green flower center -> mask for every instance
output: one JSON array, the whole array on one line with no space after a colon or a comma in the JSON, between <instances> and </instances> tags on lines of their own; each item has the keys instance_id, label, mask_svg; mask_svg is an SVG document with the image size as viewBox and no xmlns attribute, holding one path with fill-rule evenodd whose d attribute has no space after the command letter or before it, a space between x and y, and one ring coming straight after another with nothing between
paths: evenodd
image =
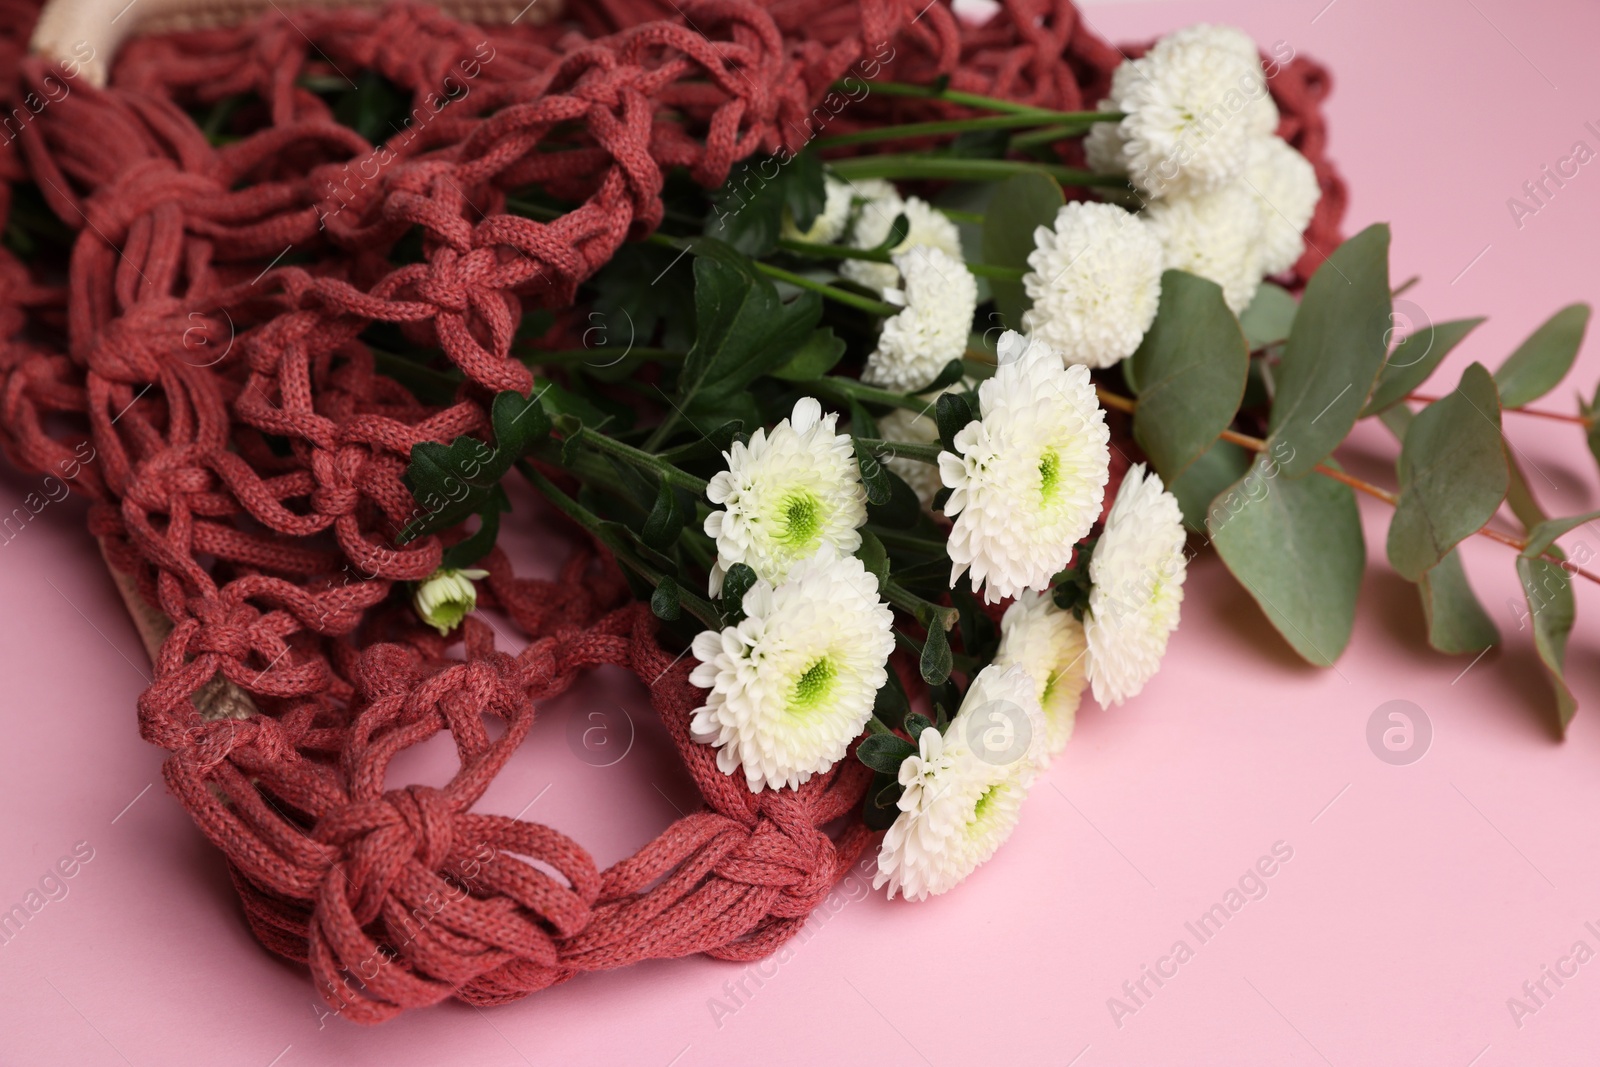
<instances>
[{"instance_id":1,"label":"green flower center","mask_svg":"<svg viewBox=\"0 0 1600 1067\"><path fill-rule=\"evenodd\" d=\"M975 804L972 824L982 823L988 809L994 801L1001 787L997 784L989 787L980 795Z\"/></svg>"},{"instance_id":2,"label":"green flower center","mask_svg":"<svg viewBox=\"0 0 1600 1067\"><path fill-rule=\"evenodd\" d=\"M789 703L789 711L797 714L815 711L825 703L832 691L837 675L837 666L825 655L812 663L796 682Z\"/></svg>"},{"instance_id":3,"label":"green flower center","mask_svg":"<svg viewBox=\"0 0 1600 1067\"><path fill-rule=\"evenodd\" d=\"M1040 481L1040 495L1043 503L1049 504L1060 486L1060 456L1056 450L1052 449L1044 453L1039 464Z\"/></svg>"},{"instance_id":4,"label":"green flower center","mask_svg":"<svg viewBox=\"0 0 1600 1067\"><path fill-rule=\"evenodd\" d=\"M777 539L796 548L808 548L817 540L822 524L822 505L817 496L801 489L786 496L780 504L779 511L781 529Z\"/></svg>"}]
</instances>

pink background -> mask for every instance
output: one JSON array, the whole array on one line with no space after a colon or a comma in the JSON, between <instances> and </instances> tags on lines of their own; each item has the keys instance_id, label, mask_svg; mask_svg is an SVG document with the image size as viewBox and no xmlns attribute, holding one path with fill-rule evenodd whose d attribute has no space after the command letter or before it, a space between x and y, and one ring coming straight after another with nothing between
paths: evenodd
<instances>
[{"instance_id":1,"label":"pink background","mask_svg":"<svg viewBox=\"0 0 1600 1067\"><path fill-rule=\"evenodd\" d=\"M1517 595L1509 550L1478 538L1465 549L1469 574L1508 640L1475 665L1427 650L1415 593L1381 561L1387 514L1363 500L1371 556L1355 638L1335 671L1300 664L1210 554L1192 568L1184 620L1160 677L1131 705L1112 713L1085 707L1076 738L1029 800L1021 828L997 858L953 894L915 906L854 890L758 983L739 966L695 959L589 976L499 1010L446 1005L370 1030L324 1016L303 971L269 957L248 935L220 860L158 783L160 753L137 738L133 710L148 665L73 502L54 504L0 552L0 642L9 730L0 768L0 911L17 902L80 841L94 856L0 953L0 1063L255 1065L623 1062L650 1065L846 1062L953 1064L1570 1064L1595 1062L1600 961L1590 961L1519 1027L1506 1002L1580 939L1600 951L1600 827L1600 590L1582 587L1569 667L1583 708L1564 743L1556 741L1548 687L1508 600ZM1519 230L1505 201L1600 127L1600 8L1584 2L1304 0L1092 5L1087 17L1112 40L1138 39L1204 18L1240 24L1265 46L1281 40L1335 69L1331 146L1352 187L1349 232L1378 219L1394 223L1394 277L1423 276L1409 297L1433 319L1491 314L1440 374L1445 389L1472 358L1493 365L1557 306L1600 296L1600 162L1590 164ZM483 807L542 819L586 842L603 864L627 855L694 800L636 686L611 677L552 704ZM1600 505L1600 479L1575 427L1509 415L1508 430L1548 508L1566 514ZM1393 698L1417 703L1433 722L1432 750L1410 767L1380 763L1364 740L1368 715ZM588 767L564 743L569 718L590 707L625 710L639 727L637 744L615 767ZM1185 929L1280 840L1294 854L1211 942L1202 945ZM1119 1028L1106 1002L1182 937L1196 953ZM1363 475L1392 485L1387 435L1370 426L1340 455ZM9 511L36 484L9 471L0 475L0 510ZM438 781L451 765L438 746L401 768ZM1589 391L1600 374L1600 342L1590 339L1573 380ZM1566 387L1540 406L1573 411ZM1568 537L1600 548L1600 527Z\"/></svg>"}]
</instances>

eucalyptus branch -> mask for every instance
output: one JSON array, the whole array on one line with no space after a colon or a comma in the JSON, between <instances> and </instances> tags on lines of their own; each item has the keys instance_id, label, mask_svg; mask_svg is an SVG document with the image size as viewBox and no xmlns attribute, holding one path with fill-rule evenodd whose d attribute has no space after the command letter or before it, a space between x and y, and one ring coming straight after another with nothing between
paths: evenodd
<instances>
[{"instance_id":1,"label":"eucalyptus branch","mask_svg":"<svg viewBox=\"0 0 1600 1067\"><path fill-rule=\"evenodd\" d=\"M1512 413L1574 424L1587 428L1593 427L1596 421L1593 417L1549 411L1525 407L1508 407L1501 410L1506 413ZM1441 397L1412 393L1405 397L1405 400L1426 404L1436 402Z\"/></svg>"},{"instance_id":2,"label":"eucalyptus branch","mask_svg":"<svg viewBox=\"0 0 1600 1067\"><path fill-rule=\"evenodd\" d=\"M1395 507L1399 502L1399 495L1325 464L1319 464L1313 468L1315 473L1346 485L1355 490ZM1264 439L1225 429L1218 438L1258 453L1265 453L1269 447ZM1474 533L1522 552L1528 547L1528 540L1499 531L1486 524ZM1102 404L1109 408L1129 413L1136 412L1138 402L1097 387L1096 392ZM1540 558L1571 573L1579 575L1599 585L1600 577L1547 551Z\"/></svg>"}]
</instances>

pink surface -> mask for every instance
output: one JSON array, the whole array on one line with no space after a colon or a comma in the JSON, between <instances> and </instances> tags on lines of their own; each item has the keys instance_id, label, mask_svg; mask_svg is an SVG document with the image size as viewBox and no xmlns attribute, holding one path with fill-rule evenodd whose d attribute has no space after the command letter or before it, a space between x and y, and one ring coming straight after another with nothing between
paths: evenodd
<instances>
[{"instance_id":1,"label":"pink surface","mask_svg":"<svg viewBox=\"0 0 1600 1067\"><path fill-rule=\"evenodd\" d=\"M1565 962L1577 941L1600 949L1600 590L1582 587L1569 671L1583 707L1565 743L1555 741L1547 686L1510 603L1518 594L1508 550L1477 538L1465 549L1469 574L1508 640L1475 664L1427 651L1414 592L1381 561L1386 514L1366 508L1371 563L1354 641L1335 671L1302 666L1210 555L1192 569L1184 621L1161 675L1132 705L1110 713L1086 706L1074 741L1029 800L1021 828L999 856L955 893L915 906L864 893L868 875L847 883L782 959L750 968L704 960L662 962L590 977L489 1012L451 1004L369 1030L326 1015L302 970L270 958L248 935L220 860L159 784L160 752L137 739L133 704L146 679L145 659L72 501L51 506L0 551L0 642L9 729L0 770L0 912L23 901L64 858L73 873L0 953L0 1063L297 1065L354 1062L497 1065L587 1062L665 1065L843 1062L890 1064L1592 1064L1600 958ZM1580 2L1301 0L1091 6L1088 17L1111 39L1138 39L1197 20L1227 21L1330 63L1339 80L1330 107L1334 154L1351 182L1350 232L1376 219L1394 223L1394 276L1423 275L1409 298L1435 321L1484 312L1492 318L1454 354L1438 380L1449 384L1470 359L1494 364L1553 309L1600 296L1600 163L1588 165L1518 228L1506 200L1600 127L1600 8ZM554 703L484 802L484 809L539 818L579 839L608 864L657 834L694 796L634 683L605 676ZM1559 514L1600 506L1600 478L1574 427L1508 415L1508 431L1546 505ZM1427 756L1408 767L1380 762L1365 741L1370 713L1396 698L1420 705L1434 726ZM570 721L595 709L637 725L635 744L611 767L581 762L566 742ZM1282 861L1220 932L1202 943L1188 927L1276 846ZM1361 474L1390 483L1387 436L1372 427L1341 455ZM1577 972L1518 1020L1506 1003L1548 966ZM1182 939L1193 954L1136 1003L1122 991ZM437 745L396 770L442 780L453 762ZM1572 380L1589 390L1600 375L1600 342L1590 340ZM34 481L0 473L0 512L20 503ZM1540 406L1572 411L1566 388ZM518 559L537 559L536 541L523 534ZM1600 549L1600 528L1568 537ZM1138 1010L1113 1018L1112 996Z\"/></svg>"}]
</instances>

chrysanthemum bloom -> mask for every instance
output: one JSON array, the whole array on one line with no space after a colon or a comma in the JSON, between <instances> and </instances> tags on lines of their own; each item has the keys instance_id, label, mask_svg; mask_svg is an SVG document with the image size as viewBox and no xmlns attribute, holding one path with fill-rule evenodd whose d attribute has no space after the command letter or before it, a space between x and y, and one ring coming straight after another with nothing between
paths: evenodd
<instances>
[{"instance_id":1,"label":"chrysanthemum bloom","mask_svg":"<svg viewBox=\"0 0 1600 1067\"><path fill-rule=\"evenodd\" d=\"M927 411L921 414L907 409L894 409L877 420L879 435L886 441L910 444L933 444L939 441L938 429L933 414L938 395L951 390L947 389L918 398L927 401ZM889 470L907 482L916 493L924 508L931 508L934 499L941 487L938 468L928 463L900 457L890 457L884 461Z\"/></svg>"},{"instance_id":2,"label":"chrysanthemum bloom","mask_svg":"<svg viewBox=\"0 0 1600 1067\"><path fill-rule=\"evenodd\" d=\"M1258 248L1261 272L1266 275L1276 275L1291 268L1304 252L1303 233L1310 222L1322 193L1312 165L1298 152L1279 137L1269 136L1254 140L1243 180L1256 198L1261 224Z\"/></svg>"},{"instance_id":3,"label":"chrysanthemum bloom","mask_svg":"<svg viewBox=\"0 0 1600 1067\"><path fill-rule=\"evenodd\" d=\"M891 189L890 194L872 197L859 205L849 244L857 248L875 249L888 238L896 216L904 214L909 224L906 239L889 251L899 253L918 246L937 248L958 261L964 260L959 230L949 218L924 200L914 196L901 198ZM863 286L880 291L895 288L899 282L899 271L893 265L862 260L846 260L839 267L842 276ZM868 183L858 183L857 194L859 198L861 187Z\"/></svg>"},{"instance_id":4,"label":"chrysanthemum bloom","mask_svg":"<svg viewBox=\"0 0 1600 1067\"><path fill-rule=\"evenodd\" d=\"M1126 474L1089 564L1091 587L1083 624L1088 650L1088 673L1094 696L1102 706L1111 706L1137 694L1158 669L1169 637L1178 624L1186 574L1185 535L1179 503L1153 472L1147 474L1143 464L1136 464Z\"/></svg>"},{"instance_id":5,"label":"chrysanthemum bloom","mask_svg":"<svg viewBox=\"0 0 1600 1067\"><path fill-rule=\"evenodd\" d=\"M1010 835L1019 819L1021 805L1042 763L1044 725L1035 694L1035 684L1024 668L991 665L977 674L958 713L943 732L926 728L918 740L918 751L901 762L898 781L906 788L898 804L900 812L881 843L874 888L888 884L891 899L897 892L913 902L950 890L990 857Z\"/></svg>"},{"instance_id":6,"label":"chrysanthemum bloom","mask_svg":"<svg viewBox=\"0 0 1600 1067\"><path fill-rule=\"evenodd\" d=\"M1086 366L1064 366L1060 354L1041 342L1007 331L997 345L1000 363L996 374L979 387L981 415L955 436L956 453L942 452L939 457L940 480L953 491L943 510L954 522L947 546L952 563L952 585L969 567L971 588L992 602L1048 586L1051 577L1067 565L1077 544L1098 517L1109 472L1109 433Z\"/></svg>"},{"instance_id":7,"label":"chrysanthemum bloom","mask_svg":"<svg viewBox=\"0 0 1600 1067\"><path fill-rule=\"evenodd\" d=\"M1152 197L1211 191L1237 178L1245 168L1251 139L1272 133L1279 121L1255 46L1243 32L1227 27L1196 25L1163 38L1141 59L1125 61L1114 74L1110 95L1100 108L1127 113L1119 123L1098 123L1085 140L1090 166L1105 171L1124 170L1133 182Z\"/></svg>"},{"instance_id":8,"label":"chrysanthemum bloom","mask_svg":"<svg viewBox=\"0 0 1600 1067\"><path fill-rule=\"evenodd\" d=\"M710 691L692 717L691 733L696 741L717 746L718 769L730 775L742 767L750 790L798 786L839 761L870 718L877 692L887 681L886 662L894 646L892 611L880 600L877 580L855 556L840 556L826 543L812 556L796 564L781 585L759 580L744 596L745 619L736 627L700 633L693 642L693 653L700 662L690 675L692 684Z\"/></svg>"},{"instance_id":9,"label":"chrysanthemum bloom","mask_svg":"<svg viewBox=\"0 0 1600 1067\"><path fill-rule=\"evenodd\" d=\"M1098 368L1110 366L1134 353L1158 311L1163 260L1162 245L1140 217L1111 204L1072 202L1059 209L1052 228L1038 226L1023 283L1033 307L1021 319L1024 330L1059 351L1067 362Z\"/></svg>"},{"instance_id":10,"label":"chrysanthemum bloom","mask_svg":"<svg viewBox=\"0 0 1600 1067\"><path fill-rule=\"evenodd\" d=\"M440 568L417 586L413 596L414 609L422 620L436 629L442 635L447 635L461 623L464 618L476 608L477 596L473 580L487 577L489 572L479 569Z\"/></svg>"},{"instance_id":11,"label":"chrysanthemum bloom","mask_svg":"<svg viewBox=\"0 0 1600 1067\"><path fill-rule=\"evenodd\" d=\"M934 246L914 246L893 256L894 264L903 280L902 289L885 292L890 299L903 299L906 308L884 321L877 346L865 364L862 381L903 394L930 384L951 360L962 358L970 336L977 299L976 280L961 260Z\"/></svg>"},{"instance_id":12,"label":"chrysanthemum bloom","mask_svg":"<svg viewBox=\"0 0 1600 1067\"><path fill-rule=\"evenodd\" d=\"M782 236L788 239L821 244L832 243L842 235L848 223L853 201L851 186L827 173L824 178L825 198L824 206L806 230L799 229L788 210L784 210L782 221Z\"/></svg>"},{"instance_id":13,"label":"chrysanthemum bloom","mask_svg":"<svg viewBox=\"0 0 1600 1067\"><path fill-rule=\"evenodd\" d=\"M1242 180L1209 193L1155 201L1144 210L1146 221L1163 246L1165 266L1207 278L1221 286L1226 303L1236 314L1246 308L1254 297L1264 272L1261 257L1262 210L1254 193Z\"/></svg>"},{"instance_id":14,"label":"chrysanthemum bloom","mask_svg":"<svg viewBox=\"0 0 1600 1067\"><path fill-rule=\"evenodd\" d=\"M832 545L842 556L851 554L862 544L858 528L866 521L865 496L850 436L836 433L837 413L824 414L814 398L801 398L790 415L769 432L758 428L747 445L736 441L724 455L729 468L713 476L707 488L707 498L724 509L707 515L703 531L717 542L718 558L710 577L710 594L719 596L725 571L736 563L746 563L760 579L779 583L795 563L812 555L820 545Z\"/></svg>"},{"instance_id":15,"label":"chrysanthemum bloom","mask_svg":"<svg viewBox=\"0 0 1600 1067\"><path fill-rule=\"evenodd\" d=\"M1056 607L1049 592L1024 591L1006 611L1001 622L1001 639L993 664L997 666L1021 665L1034 680L1047 729L1046 747L1052 757L1064 749L1074 729L1076 713L1087 682L1088 661L1084 627L1072 613Z\"/></svg>"}]
</instances>

